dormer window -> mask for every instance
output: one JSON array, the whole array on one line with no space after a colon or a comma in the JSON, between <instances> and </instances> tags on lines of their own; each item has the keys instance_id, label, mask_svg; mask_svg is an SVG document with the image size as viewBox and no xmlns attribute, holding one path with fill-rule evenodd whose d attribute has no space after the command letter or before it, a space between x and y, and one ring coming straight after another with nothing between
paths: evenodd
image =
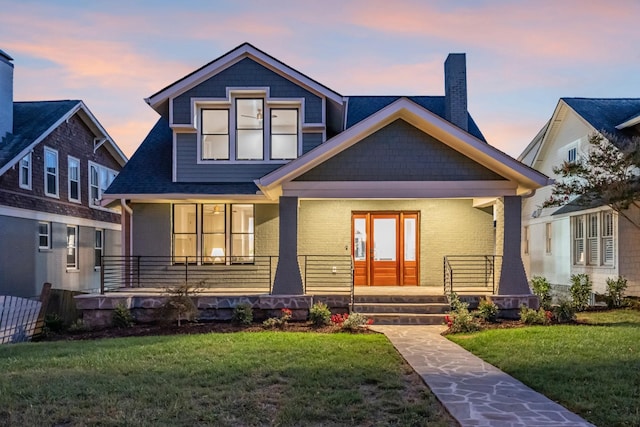
<instances>
[{"instance_id":1,"label":"dormer window","mask_svg":"<svg viewBox=\"0 0 640 427\"><path fill-rule=\"evenodd\" d=\"M232 162L250 163L257 162L282 162L297 158L301 152L300 113L302 106L301 100L289 99L273 99L268 97L268 92L239 90L230 92L230 100L214 100L200 101L197 105L199 109L199 161Z\"/></svg>"}]
</instances>

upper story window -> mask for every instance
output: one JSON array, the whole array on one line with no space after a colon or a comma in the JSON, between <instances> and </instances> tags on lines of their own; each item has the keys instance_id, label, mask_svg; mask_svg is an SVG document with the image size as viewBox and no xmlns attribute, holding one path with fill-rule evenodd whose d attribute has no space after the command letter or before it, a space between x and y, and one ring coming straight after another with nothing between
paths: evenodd
<instances>
[{"instance_id":1,"label":"upper story window","mask_svg":"<svg viewBox=\"0 0 640 427\"><path fill-rule=\"evenodd\" d=\"M570 163L575 163L578 159L577 151L577 147L571 147L573 148L569 148L567 152L567 162Z\"/></svg>"},{"instance_id":2,"label":"upper story window","mask_svg":"<svg viewBox=\"0 0 640 427\"><path fill-rule=\"evenodd\" d=\"M69 156L68 159L68 197L70 201L80 202L80 163L79 159Z\"/></svg>"},{"instance_id":3,"label":"upper story window","mask_svg":"<svg viewBox=\"0 0 640 427\"><path fill-rule=\"evenodd\" d=\"M89 162L89 205L94 207L99 206L104 192L114 180L117 174L117 172L101 165Z\"/></svg>"},{"instance_id":4,"label":"upper story window","mask_svg":"<svg viewBox=\"0 0 640 427\"><path fill-rule=\"evenodd\" d=\"M301 143L300 130L300 118L301 100L272 100L263 92L239 92L243 96L232 97L232 102L224 101L209 101L199 104L199 139L200 161L259 162L291 160L298 157Z\"/></svg>"},{"instance_id":5,"label":"upper story window","mask_svg":"<svg viewBox=\"0 0 640 427\"><path fill-rule=\"evenodd\" d=\"M53 197L59 197L58 183L59 183L58 154L56 150L45 147L44 150L44 160L45 172L44 177L45 195Z\"/></svg>"},{"instance_id":6,"label":"upper story window","mask_svg":"<svg viewBox=\"0 0 640 427\"><path fill-rule=\"evenodd\" d=\"M32 175L31 158L31 153L29 153L20 160L19 165L19 184L20 188L27 189L32 189L32 183L31 179Z\"/></svg>"}]
</instances>

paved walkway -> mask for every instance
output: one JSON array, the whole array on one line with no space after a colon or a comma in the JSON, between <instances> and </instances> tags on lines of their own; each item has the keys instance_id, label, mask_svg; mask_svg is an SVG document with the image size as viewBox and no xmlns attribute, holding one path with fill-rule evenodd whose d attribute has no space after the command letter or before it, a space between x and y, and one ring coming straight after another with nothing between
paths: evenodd
<instances>
[{"instance_id":1,"label":"paved walkway","mask_svg":"<svg viewBox=\"0 0 640 427\"><path fill-rule=\"evenodd\" d=\"M423 379L437 397L462 426L513 427L562 426L583 427L592 425L570 411L477 357L440 335L444 328L440 326L386 326L380 325L371 328L385 334L406 360Z\"/></svg>"}]
</instances>

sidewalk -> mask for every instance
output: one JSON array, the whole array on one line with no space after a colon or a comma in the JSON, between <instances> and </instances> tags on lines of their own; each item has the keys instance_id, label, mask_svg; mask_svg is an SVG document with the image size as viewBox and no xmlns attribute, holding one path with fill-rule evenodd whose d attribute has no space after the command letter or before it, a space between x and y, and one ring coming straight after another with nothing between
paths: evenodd
<instances>
[{"instance_id":1,"label":"sidewalk","mask_svg":"<svg viewBox=\"0 0 640 427\"><path fill-rule=\"evenodd\" d=\"M578 427L593 426L575 414L475 356L440 335L445 328L441 326L385 326L379 325L371 328L385 334L405 359L423 379L432 391L457 421L463 426L509 427L564 426Z\"/></svg>"}]
</instances>

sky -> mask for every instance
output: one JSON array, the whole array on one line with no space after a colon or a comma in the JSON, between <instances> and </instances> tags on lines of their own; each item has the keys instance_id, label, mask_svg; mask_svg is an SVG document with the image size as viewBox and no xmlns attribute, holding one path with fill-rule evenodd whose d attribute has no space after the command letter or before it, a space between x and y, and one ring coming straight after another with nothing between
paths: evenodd
<instances>
[{"instance_id":1,"label":"sky","mask_svg":"<svg viewBox=\"0 0 640 427\"><path fill-rule=\"evenodd\" d=\"M443 63L450 51L467 53L468 108L488 142L516 158L551 116L560 97L640 97L640 32L637 27L640 14L640 0L509 0L441 0L271 0L267 1L63 0L0 0L0 48L14 58L14 100L19 101L65 99L82 99L127 156L131 156L159 117L143 99L246 41L342 95L444 95Z\"/></svg>"}]
</instances>

